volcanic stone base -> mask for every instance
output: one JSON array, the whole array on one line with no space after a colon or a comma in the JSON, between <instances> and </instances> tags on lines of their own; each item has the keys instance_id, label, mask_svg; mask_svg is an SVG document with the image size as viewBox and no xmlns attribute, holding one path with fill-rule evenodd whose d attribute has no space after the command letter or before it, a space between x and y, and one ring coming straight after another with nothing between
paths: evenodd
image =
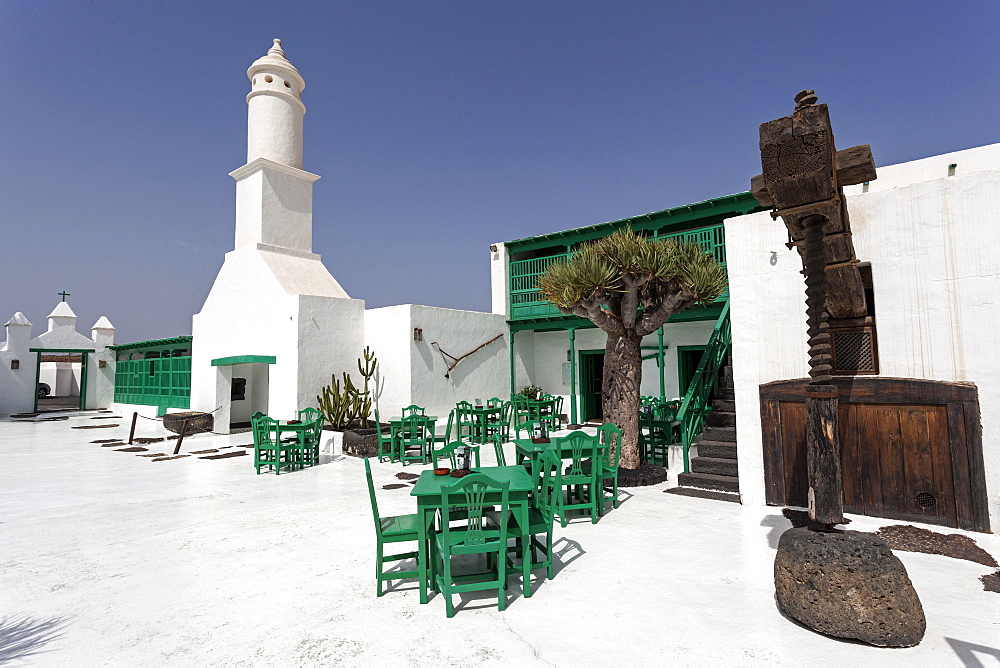
<instances>
[{"instance_id":1,"label":"volcanic stone base","mask_svg":"<svg viewBox=\"0 0 1000 668\"><path fill-rule=\"evenodd\" d=\"M785 614L826 635L859 640L876 646L909 647L919 644L927 627L921 604L903 565L883 540L862 532L823 533L802 528L794 528L782 533L773 567L778 608Z\"/></svg>"},{"instance_id":2,"label":"volcanic stone base","mask_svg":"<svg viewBox=\"0 0 1000 668\"><path fill-rule=\"evenodd\" d=\"M667 477L667 472L665 468L647 462L641 464L639 468L635 469L618 468L618 483L619 487L634 487L655 485L666 481Z\"/></svg>"},{"instance_id":3,"label":"volcanic stone base","mask_svg":"<svg viewBox=\"0 0 1000 668\"><path fill-rule=\"evenodd\" d=\"M377 429L373 427L366 429L348 429L343 432L342 450L343 454L364 458L365 457L376 456L378 452L378 444ZM389 434L389 425L383 424L382 429L383 436L388 438Z\"/></svg>"},{"instance_id":4,"label":"volcanic stone base","mask_svg":"<svg viewBox=\"0 0 1000 668\"><path fill-rule=\"evenodd\" d=\"M190 411L192 412L170 413L163 415L162 422L165 429L174 433L179 434L182 428L184 421L188 419L188 424L186 435L200 433L211 432L214 427L214 416L209 413L198 412Z\"/></svg>"}]
</instances>

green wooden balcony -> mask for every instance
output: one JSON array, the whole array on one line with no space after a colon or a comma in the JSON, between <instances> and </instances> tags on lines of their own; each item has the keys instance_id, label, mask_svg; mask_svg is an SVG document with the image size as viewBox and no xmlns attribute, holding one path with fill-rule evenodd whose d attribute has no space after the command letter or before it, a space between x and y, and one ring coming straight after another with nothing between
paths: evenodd
<instances>
[{"instance_id":1,"label":"green wooden balcony","mask_svg":"<svg viewBox=\"0 0 1000 668\"><path fill-rule=\"evenodd\" d=\"M513 261L509 263L509 296L510 312L509 321L563 316L556 307L546 302L539 291L537 283L538 279L552 263L569 257L571 252L524 260ZM713 256L725 267L726 262L724 226L720 224L675 233L660 235L653 234L653 238L674 238L681 242L696 243ZM728 292L718 299L717 303L724 302L728 297ZM717 311L712 313L706 313L706 317L717 317Z\"/></svg>"}]
</instances>

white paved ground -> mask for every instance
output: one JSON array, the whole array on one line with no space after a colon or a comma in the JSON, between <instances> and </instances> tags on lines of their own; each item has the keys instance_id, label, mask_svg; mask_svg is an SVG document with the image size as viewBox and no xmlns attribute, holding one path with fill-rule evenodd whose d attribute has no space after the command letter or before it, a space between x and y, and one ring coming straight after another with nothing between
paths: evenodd
<instances>
[{"instance_id":1,"label":"white paved ground","mask_svg":"<svg viewBox=\"0 0 1000 668\"><path fill-rule=\"evenodd\" d=\"M315 468L280 476L254 474L250 456L211 461L190 457L162 463L91 444L90 440L127 435L128 419L115 429L73 430L72 425L103 423L88 412L63 422L27 423L0 420L0 665L133 666L461 665L469 662L512 665L823 665L990 666L1000 662L1000 594L984 592L978 577L993 569L940 556L899 552L922 600L929 624L923 643L912 649L879 649L820 636L780 616L773 601L772 564L778 536L791 525L775 510L663 494L664 485L637 490L596 526L583 519L555 532L562 565L554 580L537 583L532 598L510 597L507 611L498 613L494 596L472 598L448 621L440 596L421 607L413 581L377 599L373 577L374 531L361 460L334 455ZM383 514L415 512L406 488L378 491ZM251 442L246 434L226 437L200 435L185 442L184 452ZM994 556L1000 557L1000 536L969 533ZM377 486L394 482L399 465L377 464ZM856 517L852 528L873 529L890 521ZM163 435L157 424L140 420L140 435ZM169 452L170 443L151 446L150 452Z\"/></svg>"}]
</instances>

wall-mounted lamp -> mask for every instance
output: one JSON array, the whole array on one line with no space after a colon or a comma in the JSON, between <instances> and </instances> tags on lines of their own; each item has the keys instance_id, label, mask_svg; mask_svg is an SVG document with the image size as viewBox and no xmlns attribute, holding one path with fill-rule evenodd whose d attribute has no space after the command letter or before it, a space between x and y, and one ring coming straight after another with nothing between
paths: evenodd
<instances>
[{"instance_id":1,"label":"wall-mounted lamp","mask_svg":"<svg viewBox=\"0 0 1000 668\"><path fill-rule=\"evenodd\" d=\"M494 244L489 246L490 251L495 253L498 252L498 248L496 244Z\"/></svg>"},{"instance_id":2,"label":"wall-mounted lamp","mask_svg":"<svg viewBox=\"0 0 1000 668\"><path fill-rule=\"evenodd\" d=\"M572 351L567 350L567 362L572 361L571 352Z\"/></svg>"},{"instance_id":3,"label":"wall-mounted lamp","mask_svg":"<svg viewBox=\"0 0 1000 668\"><path fill-rule=\"evenodd\" d=\"M948 165L948 176L954 176L956 172L957 164L958 163L952 163Z\"/></svg>"},{"instance_id":4,"label":"wall-mounted lamp","mask_svg":"<svg viewBox=\"0 0 1000 668\"><path fill-rule=\"evenodd\" d=\"M417 327L413 329L413 339L416 343L423 340L422 332L422 328Z\"/></svg>"},{"instance_id":5,"label":"wall-mounted lamp","mask_svg":"<svg viewBox=\"0 0 1000 668\"><path fill-rule=\"evenodd\" d=\"M10 369L15 370L19 369L19 360L17 359L12 359L10 362Z\"/></svg>"}]
</instances>

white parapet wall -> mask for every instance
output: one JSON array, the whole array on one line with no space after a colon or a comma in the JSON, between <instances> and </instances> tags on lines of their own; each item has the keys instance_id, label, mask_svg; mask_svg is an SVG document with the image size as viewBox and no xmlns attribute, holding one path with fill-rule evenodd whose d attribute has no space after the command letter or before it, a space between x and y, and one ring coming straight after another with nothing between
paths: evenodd
<instances>
[{"instance_id":1,"label":"white parapet wall","mask_svg":"<svg viewBox=\"0 0 1000 668\"><path fill-rule=\"evenodd\" d=\"M973 382L979 390L987 490L992 527L1000 527L1000 394L1000 357L996 353L997 326L1000 320L1000 225L1000 143L878 169L878 180L846 189L856 254L860 261L871 262L881 376ZM763 212L726 220L727 259L730 283L739 450L740 489L745 503L764 504L764 484L758 387L775 380L806 377L808 373L803 283L799 256L784 246L787 236L784 225Z\"/></svg>"}]
</instances>

